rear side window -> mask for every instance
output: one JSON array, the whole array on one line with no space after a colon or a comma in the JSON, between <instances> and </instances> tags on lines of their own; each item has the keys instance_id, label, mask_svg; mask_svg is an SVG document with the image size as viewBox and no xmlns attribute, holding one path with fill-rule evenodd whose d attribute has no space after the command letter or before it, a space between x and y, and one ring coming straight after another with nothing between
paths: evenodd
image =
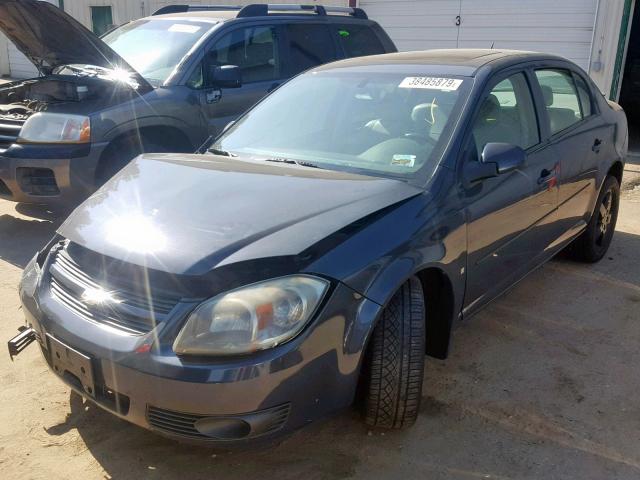
<instances>
[{"instance_id":1,"label":"rear side window","mask_svg":"<svg viewBox=\"0 0 640 480\"><path fill-rule=\"evenodd\" d=\"M582 110L580 106L580 102L571 73L564 70L537 70L535 73L541 88L550 123L551 133L554 134L562 131L578 122L582 119Z\"/></svg>"},{"instance_id":2,"label":"rear side window","mask_svg":"<svg viewBox=\"0 0 640 480\"><path fill-rule=\"evenodd\" d=\"M592 114L592 104L591 95L588 87L585 81L581 76L574 74L574 77L579 97L580 103L582 110L582 116L585 118Z\"/></svg>"},{"instance_id":3,"label":"rear side window","mask_svg":"<svg viewBox=\"0 0 640 480\"><path fill-rule=\"evenodd\" d=\"M355 57L378 54L385 53L384 47L372 28L362 25L348 24L337 27L337 35L347 57Z\"/></svg>"},{"instance_id":4,"label":"rear side window","mask_svg":"<svg viewBox=\"0 0 640 480\"><path fill-rule=\"evenodd\" d=\"M303 23L298 24L290 24L286 26L291 62L291 76L300 72L318 65L330 62L336 59L336 55L335 46L328 27L324 25L318 25Z\"/></svg>"}]
</instances>

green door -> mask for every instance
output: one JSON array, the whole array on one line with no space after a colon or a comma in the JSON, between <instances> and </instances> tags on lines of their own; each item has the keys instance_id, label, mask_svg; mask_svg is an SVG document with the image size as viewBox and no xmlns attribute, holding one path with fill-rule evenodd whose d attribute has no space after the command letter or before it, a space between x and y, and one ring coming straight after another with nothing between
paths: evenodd
<instances>
[{"instance_id":1,"label":"green door","mask_svg":"<svg viewBox=\"0 0 640 480\"><path fill-rule=\"evenodd\" d=\"M90 6L91 10L92 30L96 35L100 36L112 27L113 23L112 10L111 6Z\"/></svg>"}]
</instances>

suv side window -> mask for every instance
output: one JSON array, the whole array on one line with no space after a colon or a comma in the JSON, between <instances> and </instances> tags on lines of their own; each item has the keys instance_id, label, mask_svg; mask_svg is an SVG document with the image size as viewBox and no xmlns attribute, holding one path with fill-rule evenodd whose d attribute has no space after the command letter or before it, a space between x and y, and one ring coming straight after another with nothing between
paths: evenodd
<instances>
[{"instance_id":1,"label":"suv side window","mask_svg":"<svg viewBox=\"0 0 640 480\"><path fill-rule=\"evenodd\" d=\"M577 91L571 73L565 70L549 69L547 70L536 70L535 75L540 85L549 119L551 132L553 134L560 132L579 122L583 118Z\"/></svg>"},{"instance_id":2,"label":"suv side window","mask_svg":"<svg viewBox=\"0 0 640 480\"><path fill-rule=\"evenodd\" d=\"M581 76L574 73L574 78L578 92L582 113L583 118L589 117L592 113L592 102L590 90L586 82Z\"/></svg>"},{"instance_id":3,"label":"suv side window","mask_svg":"<svg viewBox=\"0 0 640 480\"><path fill-rule=\"evenodd\" d=\"M337 25L337 33L340 43L344 50L346 57L355 57L385 53L384 47L372 28L364 25L349 24Z\"/></svg>"},{"instance_id":4,"label":"suv side window","mask_svg":"<svg viewBox=\"0 0 640 480\"><path fill-rule=\"evenodd\" d=\"M276 29L274 26L251 26L233 30L225 35L216 42L213 48L206 53L206 61L211 65L235 65L240 67L243 84L272 80L281 78L279 53ZM193 88L201 88L203 85L202 66L199 66L186 84Z\"/></svg>"},{"instance_id":5,"label":"suv side window","mask_svg":"<svg viewBox=\"0 0 640 480\"><path fill-rule=\"evenodd\" d=\"M291 63L289 75L294 75L318 65L330 62L336 59L336 49L328 27L325 25L302 23L294 23L286 26Z\"/></svg>"},{"instance_id":6,"label":"suv side window","mask_svg":"<svg viewBox=\"0 0 640 480\"><path fill-rule=\"evenodd\" d=\"M472 134L476 144L478 160L486 143L500 142L519 146L525 150L539 142L539 131L532 96L525 75L520 72L497 83L483 101L480 107L473 125Z\"/></svg>"}]
</instances>

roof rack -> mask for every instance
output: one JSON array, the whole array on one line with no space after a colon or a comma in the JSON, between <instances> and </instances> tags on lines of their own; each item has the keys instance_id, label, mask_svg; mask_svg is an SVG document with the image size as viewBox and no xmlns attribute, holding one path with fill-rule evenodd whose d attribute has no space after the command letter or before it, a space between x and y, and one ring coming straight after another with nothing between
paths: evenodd
<instances>
[{"instance_id":1,"label":"roof rack","mask_svg":"<svg viewBox=\"0 0 640 480\"><path fill-rule=\"evenodd\" d=\"M238 10L237 18L242 18L266 16L271 12L313 13L322 16L333 13L349 15L361 19L368 19L366 12L360 8L327 6L317 5L283 4L249 4L243 7L238 6L196 5L177 4L175 5L167 5L154 12L152 15L156 15L197 11L228 11Z\"/></svg>"},{"instance_id":2,"label":"roof rack","mask_svg":"<svg viewBox=\"0 0 640 480\"><path fill-rule=\"evenodd\" d=\"M152 13L153 16L157 15L179 13L195 11L227 11L240 10L242 6L234 5L198 5L176 4L164 6Z\"/></svg>"}]
</instances>

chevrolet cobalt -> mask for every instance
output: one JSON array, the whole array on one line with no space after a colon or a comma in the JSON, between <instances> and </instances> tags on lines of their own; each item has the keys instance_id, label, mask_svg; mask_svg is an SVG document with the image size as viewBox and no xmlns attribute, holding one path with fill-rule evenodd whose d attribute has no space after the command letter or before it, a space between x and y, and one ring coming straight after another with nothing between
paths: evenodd
<instances>
[{"instance_id":1,"label":"chevrolet cobalt","mask_svg":"<svg viewBox=\"0 0 640 480\"><path fill-rule=\"evenodd\" d=\"M408 427L416 420L422 395L424 356L447 357L453 325L471 315L562 249L584 262L596 262L606 253L614 233L627 140L626 117L618 105L605 99L582 69L564 59L541 54L492 50L451 50L392 54L345 60L307 71L271 94L218 136L205 154L147 154L138 157L73 212L46 247L28 264L19 290L28 322L8 345L12 356L36 339L51 370L77 392L123 419L173 438L201 442L238 441L283 434L356 402L369 425L392 428Z\"/></svg>"}]
</instances>

